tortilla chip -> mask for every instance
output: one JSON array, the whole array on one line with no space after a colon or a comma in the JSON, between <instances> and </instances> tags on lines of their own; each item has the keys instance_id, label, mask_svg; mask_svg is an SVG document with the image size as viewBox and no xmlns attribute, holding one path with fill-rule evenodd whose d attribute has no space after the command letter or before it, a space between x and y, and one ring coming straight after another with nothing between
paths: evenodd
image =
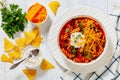
<instances>
[{"instance_id":1,"label":"tortilla chip","mask_svg":"<svg viewBox=\"0 0 120 80\"><path fill-rule=\"evenodd\" d=\"M14 58L17 59L21 58L21 52L19 48L17 46L14 51Z\"/></svg>"},{"instance_id":2,"label":"tortilla chip","mask_svg":"<svg viewBox=\"0 0 120 80\"><path fill-rule=\"evenodd\" d=\"M9 52L8 54L13 60L16 59L20 59L21 57L21 52L17 52L13 51L15 52Z\"/></svg>"},{"instance_id":3,"label":"tortilla chip","mask_svg":"<svg viewBox=\"0 0 120 80\"><path fill-rule=\"evenodd\" d=\"M26 44L30 44L28 43L32 42L33 39L28 32L24 32L25 40Z\"/></svg>"},{"instance_id":4,"label":"tortilla chip","mask_svg":"<svg viewBox=\"0 0 120 80\"><path fill-rule=\"evenodd\" d=\"M17 46L15 47L13 52L9 52L8 55L13 59L17 59L21 58L21 51L20 50Z\"/></svg>"},{"instance_id":5,"label":"tortilla chip","mask_svg":"<svg viewBox=\"0 0 120 80\"><path fill-rule=\"evenodd\" d=\"M14 53L12 52L8 52L9 57L13 59L14 61L15 57L14 59Z\"/></svg>"},{"instance_id":6,"label":"tortilla chip","mask_svg":"<svg viewBox=\"0 0 120 80\"><path fill-rule=\"evenodd\" d=\"M32 42L36 37L39 32L39 30L37 26L36 28L31 31L27 32L24 32L26 44L28 44Z\"/></svg>"},{"instance_id":7,"label":"tortilla chip","mask_svg":"<svg viewBox=\"0 0 120 80\"><path fill-rule=\"evenodd\" d=\"M37 72L37 70L33 70L25 69L23 71L28 78L30 80L34 80Z\"/></svg>"},{"instance_id":8,"label":"tortilla chip","mask_svg":"<svg viewBox=\"0 0 120 80\"><path fill-rule=\"evenodd\" d=\"M15 46L13 43L6 38L4 38L4 50L7 51L11 51Z\"/></svg>"},{"instance_id":9,"label":"tortilla chip","mask_svg":"<svg viewBox=\"0 0 120 80\"><path fill-rule=\"evenodd\" d=\"M39 47L41 43L43 40L43 38L39 35L41 34L38 34L35 39L36 40L34 40L31 42L32 46Z\"/></svg>"},{"instance_id":10,"label":"tortilla chip","mask_svg":"<svg viewBox=\"0 0 120 80\"><path fill-rule=\"evenodd\" d=\"M39 32L39 29L40 28L36 27L31 31L29 33L34 40Z\"/></svg>"},{"instance_id":11,"label":"tortilla chip","mask_svg":"<svg viewBox=\"0 0 120 80\"><path fill-rule=\"evenodd\" d=\"M60 5L61 4L57 1L52 1L48 3L48 5L54 14L55 15L56 15L58 8Z\"/></svg>"},{"instance_id":12,"label":"tortilla chip","mask_svg":"<svg viewBox=\"0 0 120 80\"><path fill-rule=\"evenodd\" d=\"M40 67L41 67L42 70L49 70L55 68L54 65L50 63L50 62L45 59L43 59Z\"/></svg>"},{"instance_id":13,"label":"tortilla chip","mask_svg":"<svg viewBox=\"0 0 120 80\"><path fill-rule=\"evenodd\" d=\"M18 46L15 46L14 51L14 58L17 59L21 58L21 51Z\"/></svg>"},{"instance_id":14,"label":"tortilla chip","mask_svg":"<svg viewBox=\"0 0 120 80\"><path fill-rule=\"evenodd\" d=\"M25 38L19 38L16 40L16 43L22 50L25 46Z\"/></svg>"},{"instance_id":15,"label":"tortilla chip","mask_svg":"<svg viewBox=\"0 0 120 80\"><path fill-rule=\"evenodd\" d=\"M13 63L13 59L8 57L7 55L3 54L1 56L1 61L6 62L8 62Z\"/></svg>"}]
</instances>

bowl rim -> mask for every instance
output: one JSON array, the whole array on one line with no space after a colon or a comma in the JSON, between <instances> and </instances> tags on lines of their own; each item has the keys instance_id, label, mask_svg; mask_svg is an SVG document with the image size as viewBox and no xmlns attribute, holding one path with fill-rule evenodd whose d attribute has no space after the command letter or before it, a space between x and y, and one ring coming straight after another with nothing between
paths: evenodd
<instances>
[{"instance_id":1,"label":"bowl rim","mask_svg":"<svg viewBox=\"0 0 120 80\"><path fill-rule=\"evenodd\" d=\"M103 57L101 56L104 56L107 50L108 46L107 47L108 43L108 36L107 32L102 23L102 22L99 21L99 20L92 16L86 15L74 15L76 16L72 16L68 19L62 24L61 25L61 26L57 35L57 47L60 49L58 49L60 53L61 55L62 53L62 55L65 59L67 61L75 65L81 65L85 66L90 65L95 63ZM60 33L65 24L69 21L76 18L80 18L83 17L91 19L96 21L100 26L104 32L106 41L104 49L101 55L99 56L95 59L90 62L86 63L77 63L67 58L61 50L60 46L59 45L59 39Z\"/></svg>"}]
</instances>

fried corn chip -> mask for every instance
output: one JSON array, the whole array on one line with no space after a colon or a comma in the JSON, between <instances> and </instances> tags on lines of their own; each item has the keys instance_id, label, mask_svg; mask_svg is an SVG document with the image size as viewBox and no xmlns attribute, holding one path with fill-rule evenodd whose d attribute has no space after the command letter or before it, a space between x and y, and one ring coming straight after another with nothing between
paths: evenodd
<instances>
[{"instance_id":1,"label":"fried corn chip","mask_svg":"<svg viewBox=\"0 0 120 80\"><path fill-rule=\"evenodd\" d=\"M31 42L32 46L39 47L41 43L43 40L43 38L39 35L41 34L38 34L35 39L36 40L34 40Z\"/></svg>"},{"instance_id":2,"label":"fried corn chip","mask_svg":"<svg viewBox=\"0 0 120 80\"><path fill-rule=\"evenodd\" d=\"M9 52L8 55L13 59L17 59L21 58L21 52L17 52L13 51L15 52Z\"/></svg>"},{"instance_id":3,"label":"fried corn chip","mask_svg":"<svg viewBox=\"0 0 120 80\"><path fill-rule=\"evenodd\" d=\"M38 27L37 27L31 31L27 32L24 32L26 44L28 44L32 42L36 37L39 31Z\"/></svg>"},{"instance_id":4,"label":"fried corn chip","mask_svg":"<svg viewBox=\"0 0 120 80\"><path fill-rule=\"evenodd\" d=\"M26 45L27 43L28 45L31 41L32 43L33 38L31 36L28 32L24 32L25 38Z\"/></svg>"},{"instance_id":5,"label":"fried corn chip","mask_svg":"<svg viewBox=\"0 0 120 80\"><path fill-rule=\"evenodd\" d=\"M38 71L34 70L24 69L23 71L28 78L30 80L34 80L37 72Z\"/></svg>"},{"instance_id":6,"label":"fried corn chip","mask_svg":"<svg viewBox=\"0 0 120 80\"><path fill-rule=\"evenodd\" d=\"M56 15L58 8L60 5L61 4L57 1L52 1L48 3L48 5L54 14L55 15Z\"/></svg>"},{"instance_id":7,"label":"fried corn chip","mask_svg":"<svg viewBox=\"0 0 120 80\"><path fill-rule=\"evenodd\" d=\"M43 59L40 67L41 67L42 70L49 70L55 68L54 65L50 63L50 62L45 59Z\"/></svg>"},{"instance_id":8,"label":"fried corn chip","mask_svg":"<svg viewBox=\"0 0 120 80\"><path fill-rule=\"evenodd\" d=\"M22 50L25 46L25 38L19 38L16 40L16 43Z\"/></svg>"},{"instance_id":9,"label":"fried corn chip","mask_svg":"<svg viewBox=\"0 0 120 80\"><path fill-rule=\"evenodd\" d=\"M9 57L13 59L14 61L15 57L14 59L14 53L12 52L8 52Z\"/></svg>"},{"instance_id":10,"label":"fried corn chip","mask_svg":"<svg viewBox=\"0 0 120 80\"><path fill-rule=\"evenodd\" d=\"M21 51L20 50L17 46L15 47L13 52L8 52L8 55L13 59L17 59L21 58Z\"/></svg>"},{"instance_id":11,"label":"fried corn chip","mask_svg":"<svg viewBox=\"0 0 120 80\"><path fill-rule=\"evenodd\" d=\"M5 51L9 51L13 49L15 46L13 43L6 38L4 38L4 49Z\"/></svg>"},{"instance_id":12,"label":"fried corn chip","mask_svg":"<svg viewBox=\"0 0 120 80\"><path fill-rule=\"evenodd\" d=\"M32 36L33 39L35 39L37 35L39 32L39 28L36 26L33 30L28 33Z\"/></svg>"},{"instance_id":13,"label":"fried corn chip","mask_svg":"<svg viewBox=\"0 0 120 80\"><path fill-rule=\"evenodd\" d=\"M14 51L14 58L17 59L21 58L21 51L18 46L15 46Z\"/></svg>"},{"instance_id":14,"label":"fried corn chip","mask_svg":"<svg viewBox=\"0 0 120 80\"><path fill-rule=\"evenodd\" d=\"M3 54L1 56L1 61L6 62L8 62L13 63L13 59L8 57L7 55Z\"/></svg>"}]
</instances>

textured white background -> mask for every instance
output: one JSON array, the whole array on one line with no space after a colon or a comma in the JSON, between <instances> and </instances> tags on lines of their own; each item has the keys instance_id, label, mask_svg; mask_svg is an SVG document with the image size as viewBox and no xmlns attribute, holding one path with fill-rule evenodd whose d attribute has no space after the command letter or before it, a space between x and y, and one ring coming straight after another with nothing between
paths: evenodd
<instances>
[{"instance_id":1,"label":"textured white background","mask_svg":"<svg viewBox=\"0 0 120 80\"><path fill-rule=\"evenodd\" d=\"M61 4L58 10L57 15L57 16L64 12L67 8L72 8L77 7L83 5L92 7L96 8L101 11L106 12L104 13L109 14L111 13L113 9L118 8L120 8L120 0L58 0L60 3ZM27 11L28 7L37 1L46 6L46 7L48 11L49 16L47 22L40 26L41 32L41 33L45 38L46 39L47 34L49 30L51 24L55 17L51 11L48 6L48 2L51 0L6 0L7 2L7 4L12 3L19 4L20 7L25 11ZM47 72L43 71L40 70L37 74L36 80L58 80L59 77L62 72L62 68L54 61L50 53L50 52L47 51L46 41L44 41L41 46L40 48L44 57L46 58L55 65L56 68L52 70L48 71ZM17 68L14 70L10 71L9 68L11 64L7 63L0 62L0 80L27 80L26 76L23 74L22 69L26 69L25 68L22 63L18 68ZM1 28L0 29L0 56L3 52L3 42L4 36L6 36L4 32L3 32ZM0 17L0 23L1 21L1 15ZM32 25L28 25L28 27L30 26Z\"/></svg>"}]
</instances>

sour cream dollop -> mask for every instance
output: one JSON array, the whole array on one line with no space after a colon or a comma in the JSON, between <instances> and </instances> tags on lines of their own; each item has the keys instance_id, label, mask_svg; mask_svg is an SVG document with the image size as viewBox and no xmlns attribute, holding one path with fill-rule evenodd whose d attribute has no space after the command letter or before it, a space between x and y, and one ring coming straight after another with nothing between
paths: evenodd
<instances>
[{"instance_id":1,"label":"sour cream dollop","mask_svg":"<svg viewBox=\"0 0 120 80\"><path fill-rule=\"evenodd\" d=\"M70 44L76 48L79 48L84 46L85 44L85 36L80 32L75 32L73 33L72 33L70 37L71 41Z\"/></svg>"}]
</instances>

